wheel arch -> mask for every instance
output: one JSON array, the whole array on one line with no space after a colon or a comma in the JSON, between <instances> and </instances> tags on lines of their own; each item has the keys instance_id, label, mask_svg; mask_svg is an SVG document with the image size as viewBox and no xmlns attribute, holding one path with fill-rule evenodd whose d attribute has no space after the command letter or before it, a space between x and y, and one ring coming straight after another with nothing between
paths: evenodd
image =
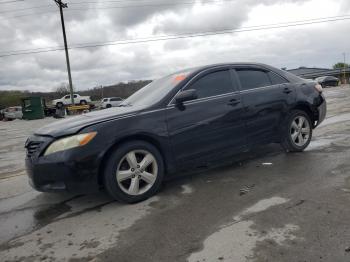
<instances>
[{"instance_id":1,"label":"wheel arch","mask_svg":"<svg viewBox=\"0 0 350 262\"><path fill-rule=\"evenodd\" d=\"M165 153L165 149L164 149L159 141L151 135L147 134L133 134L135 135L130 135L117 140L111 145L103 155L103 156L98 169L98 183L101 187L103 184L103 176L106 164L106 163L112 152L118 148L121 145L130 141L143 141L148 143L154 146L158 150L162 157L162 159L164 166L165 174L167 173L169 164L167 160L168 160L168 158Z\"/></svg>"},{"instance_id":2,"label":"wheel arch","mask_svg":"<svg viewBox=\"0 0 350 262\"><path fill-rule=\"evenodd\" d=\"M309 117L312 122L312 127L315 128L317 124L318 118L317 112L316 114L314 110L312 110L312 107L306 103L299 103L294 107L293 106L292 110L300 110L306 113Z\"/></svg>"}]
</instances>

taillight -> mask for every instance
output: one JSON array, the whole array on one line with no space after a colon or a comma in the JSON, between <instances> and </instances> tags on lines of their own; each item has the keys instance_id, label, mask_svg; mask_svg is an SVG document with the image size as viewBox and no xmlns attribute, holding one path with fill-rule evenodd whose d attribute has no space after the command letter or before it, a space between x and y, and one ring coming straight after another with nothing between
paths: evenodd
<instances>
[{"instance_id":1,"label":"taillight","mask_svg":"<svg viewBox=\"0 0 350 262\"><path fill-rule=\"evenodd\" d=\"M315 87L316 90L320 93L322 93L323 89L321 85L320 84L316 84Z\"/></svg>"}]
</instances>

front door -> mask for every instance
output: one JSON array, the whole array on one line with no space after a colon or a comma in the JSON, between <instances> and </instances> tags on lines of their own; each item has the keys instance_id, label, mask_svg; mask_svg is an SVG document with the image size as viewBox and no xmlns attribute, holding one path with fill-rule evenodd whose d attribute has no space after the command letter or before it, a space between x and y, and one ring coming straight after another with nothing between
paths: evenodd
<instances>
[{"instance_id":1,"label":"front door","mask_svg":"<svg viewBox=\"0 0 350 262\"><path fill-rule=\"evenodd\" d=\"M187 169L189 167L194 167L213 162L228 155L245 146L244 125L241 120L242 106L241 100L239 92L235 87L231 73L230 68L221 68L204 72L192 79L184 89L195 89L198 95L198 99L190 101L184 103L184 107L180 108L175 105L171 105L167 111L167 115L168 129L173 149L173 153L179 168Z\"/></svg>"}]
</instances>

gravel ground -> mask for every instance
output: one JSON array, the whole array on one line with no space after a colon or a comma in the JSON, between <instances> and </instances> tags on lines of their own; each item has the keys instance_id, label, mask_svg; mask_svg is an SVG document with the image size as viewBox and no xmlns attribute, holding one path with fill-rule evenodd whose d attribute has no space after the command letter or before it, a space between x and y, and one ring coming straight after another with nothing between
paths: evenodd
<instances>
[{"instance_id":1,"label":"gravel ground","mask_svg":"<svg viewBox=\"0 0 350 262\"><path fill-rule=\"evenodd\" d=\"M157 196L136 205L124 205L113 201L103 193L90 195L48 194L36 192L29 187L24 170L24 144L26 137L39 127L56 120L48 118L43 120L29 121L0 122L0 261L204 261L350 261L350 212L349 208L350 190L350 87L325 89L328 105L327 119L315 130L313 141L304 153L285 154L277 144L257 148L234 159L231 165L201 172L168 182Z\"/></svg>"}]
</instances>

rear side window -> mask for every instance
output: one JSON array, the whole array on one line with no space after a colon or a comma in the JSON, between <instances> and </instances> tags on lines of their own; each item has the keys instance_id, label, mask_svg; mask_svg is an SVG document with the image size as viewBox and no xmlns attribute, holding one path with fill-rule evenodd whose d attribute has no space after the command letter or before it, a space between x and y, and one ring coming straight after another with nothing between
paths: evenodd
<instances>
[{"instance_id":1,"label":"rear side window","mask_svg":"<svg viewBox=\"0 0 350 262\"><path fill-rule=\"evenodd\" d=\"M114 101L112 102L117 101L122 101L122 99L120 98L111 98L111 101Z\"/></svg>"},{"instance_id":2,"label":"rear side window","mask_svg":"<svg viewBox=\"0 0 350 262\"><path fill-rule=\"evenodd\" d=\"M270 78L273 85L281 84L286 83L288 83L288 81L282 77L273 72L269 71L271 72L268 72L268 74Z\"/></svg>"},{"instance_id":3,"label":"rear side window","mask_svg":"<svg viewBox=\"0 0 350 262\"><path fill-rule=\"evenodd\" d=\"M256 88L261 87L263 87L271 85L271 81L268 75L265 71L254 69L236 69L242 88L242 90L247 90Z\"/></svg>"},{"instance_id":4,"label":"rear side window","mask_svg":"<svg viewBox=\"0 0 350 262\"><path fill-rule=\"evenodd\" d=\"M187 88L188 89L195 89L197 92L198 98L202 98L229 93L234 91L232 85L230 73L228 70L222 70L224 71L219 71L211 73L208 74L199 79Z\"/></svg>"}]
</instances>

